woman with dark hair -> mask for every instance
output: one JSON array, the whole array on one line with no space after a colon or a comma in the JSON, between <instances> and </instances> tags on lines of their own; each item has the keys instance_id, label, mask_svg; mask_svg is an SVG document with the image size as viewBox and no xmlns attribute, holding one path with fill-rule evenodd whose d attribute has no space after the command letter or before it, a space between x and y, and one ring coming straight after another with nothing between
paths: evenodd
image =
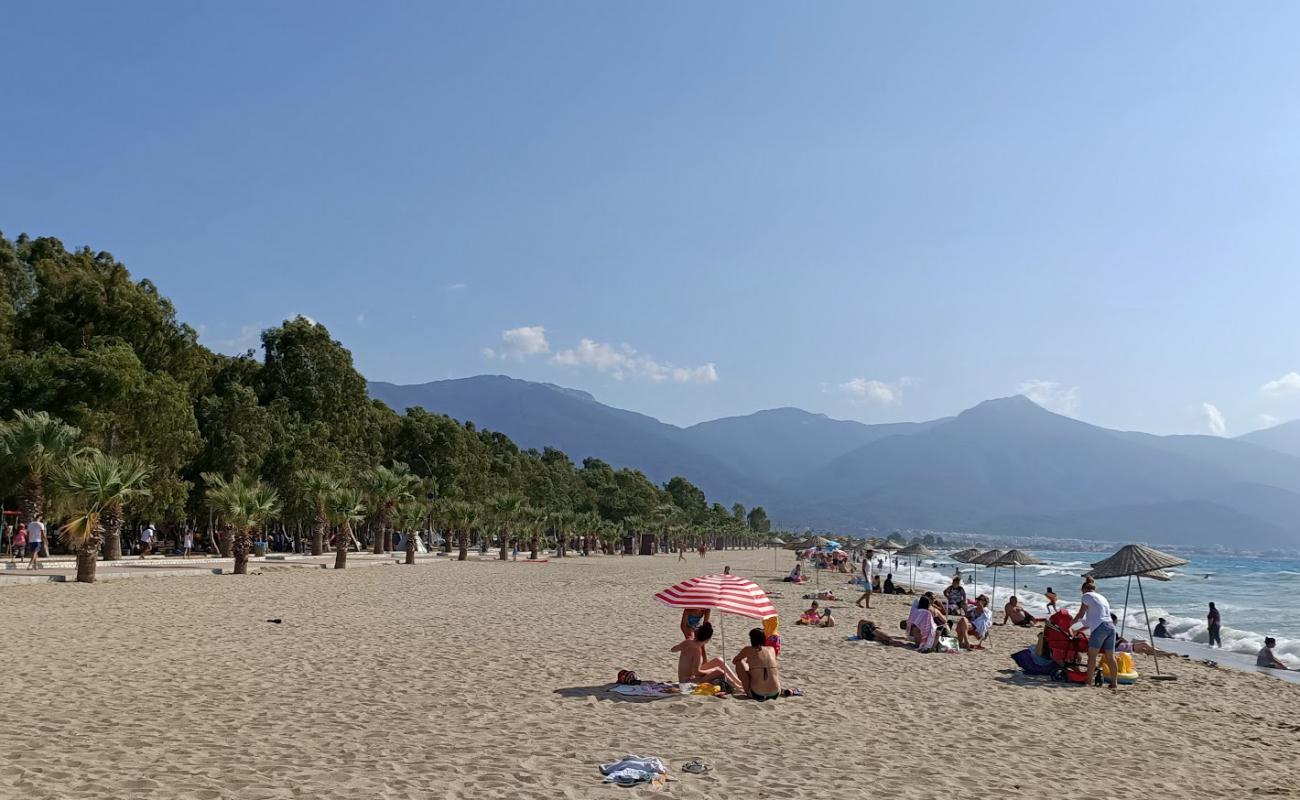
<instances>
[{"instance_id":1,"label":"woman with dark hair","mask_svg":"<svg viewBox=\"0 0 1300 800\"><path fill-rule=\"evenodd\" d=\"M744 692L753 699L760 702L777 698L781 695L781 690L775 650L766 644L766 637L762 628L754 628L749 631L749 646L742 648L732 662Z\"/></svg>"}]
</instances>

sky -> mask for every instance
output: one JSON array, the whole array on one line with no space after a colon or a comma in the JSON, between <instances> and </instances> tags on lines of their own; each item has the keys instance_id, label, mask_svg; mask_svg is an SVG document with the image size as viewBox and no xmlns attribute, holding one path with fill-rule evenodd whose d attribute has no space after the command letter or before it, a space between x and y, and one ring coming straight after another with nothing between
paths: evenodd
<instances>
[{"instance_id":1,"label":"sky","mask_svg":"<svg viewBox=\"0 0 1300 800\"><path fill-rule=\"evenodd\" d=\"M874 423L951 415L982 400L1022 392L1048 407L1109 428L1235 435L1300 415L1300 54L1300 4L1183 2L1058 4L473 2L138 2L11 5L0 55L0 233L56 236L69 246L108 251L171 298L205 344L231 354L257 345L259 331L300 313L325 324L370 379L411 383L494 372L581 388L605 402L680 424L786 405Z\"/></svg>"}]
</instances>

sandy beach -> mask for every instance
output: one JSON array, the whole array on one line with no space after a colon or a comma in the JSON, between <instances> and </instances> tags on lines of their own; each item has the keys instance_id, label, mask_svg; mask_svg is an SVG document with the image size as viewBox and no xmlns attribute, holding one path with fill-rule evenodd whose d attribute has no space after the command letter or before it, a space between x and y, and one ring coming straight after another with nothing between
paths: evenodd
<instances>
[{"instance_id":1,"label":"sandy beach","mask_svg":"<svg viewBox=\"0 0 1300 800\"><path fill-rule=\"evenodd\" d=\"M337 571L263 565L255 575L14 586L0 590L0 674L7 676L0 797L319 798L583 798L651 794L602 785L596 764L630 753L661 757L674 768L668 794L684 797L1091 797L1300 795L1294 754L1300 742L1300 686L1176 659L1172 684L1144 680L1116 695L1019 677L1008 655L1031 639L1028 631L996 627L990 650L960 655L928 655L845 640L860 615L844 589L835 630L794 627L802 590L775 582L770 550L690 556L568 558L547 563L443 562ZM783 615L783 680L808 694L769 703L698 697L627 703L604 691L620 668L634 669L644 679L674 680L677 613L650 600L652 592L685 577L721 570L724 564L785 596L775 602ZM903 617L905 598L889 598L870 616L891 628ZM728 618L726 658L731 659L751 622ZM677 767L693 758L713 765L707 776L684 775ZM1149 657L1136 658L1143 676L1154 673Z\"/></svg>"}]
</instances>

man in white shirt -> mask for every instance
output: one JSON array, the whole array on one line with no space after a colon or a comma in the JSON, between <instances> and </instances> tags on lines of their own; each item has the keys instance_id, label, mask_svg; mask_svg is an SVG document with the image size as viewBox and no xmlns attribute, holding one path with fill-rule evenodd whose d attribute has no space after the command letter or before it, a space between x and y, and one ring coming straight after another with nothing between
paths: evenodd
<instances>
[{"instance_id":1,"label":"man in white shirt","mask_svg":"<svg viewBox=\"0 0 1300 800\"><path fill-rule=\"evenodd\" d=\"M856 603L857 606L870 609L870 602L872 591L872 582L874 566L874 550L868 548L862 563L862 567L863 593Z\"/></svg>"},{"instance_id":2,"label":"man in white shirt","mask_svg":"<svg viewBox=\"0 0 1300 800\"><path fill-rule=\"evenodd\" d=\"M969 616L962 616L958 621L956 629L959 644L962 649L982 649L982 643L987 636L993 622L993 615L989 607L989 599L987 595L980 594L976 600L974 608L970 609Z\"/></svg>"},{"instance_id":3,"label":"man in white shirt","mask_svg":"<svg viewBox=\"0 0 1300 800\"><path fill-rule=\"evenodd\" d=\"M151 552L155 535L155 531L151 523L147 523L141 534L141 551L139 557L142 559Z\"/></svg>"},{"instance_id":4,"label":"man in white shirt","mask_svg":"<svg viewBox=\"0 0 1300 800\"><path fill-rule=\"evenodd\" d=\"M39 567L38 558L44 539L46 528L38 515L30 521L27 526L27 530L28 542L27 547L30 554L29 569L35 569Z\"/></svg>"},{"instance_id":5,"label":"man in white shirt","mask_svg":"<svg viewBox=\"0 0 1300 800\"><path fill-rule=\"evenodd\" d=\"M1079 610L1072 621L1072 625L1078 623L1082 618L1085 628L1089 629L1089 655L1087 673L1090 681L1095 673L1099 654L1101 661L1109 670L1111 676L1110 687L1112 691L1117 690L1118 670L1114 654L1117 636L1111 617L1110 606L1105 597L1096 591L1095 581L1090 577L1086 577L1081 588L1082 595Z\"/></svg>"}]
</instances>

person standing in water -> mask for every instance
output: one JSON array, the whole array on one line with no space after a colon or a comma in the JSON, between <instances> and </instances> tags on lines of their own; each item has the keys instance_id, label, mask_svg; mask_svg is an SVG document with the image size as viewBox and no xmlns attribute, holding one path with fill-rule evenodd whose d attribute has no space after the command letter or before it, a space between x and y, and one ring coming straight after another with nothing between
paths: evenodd
<instances>
[{"instance_id":1,"label":"person standing in water","mask_svg":"<svg viewBox=\"0 0 1300 800\"><path fill-rule=\"evenodd\" d=\"M1221 627L1221 617L1219 612L1216 607L1214 602L1210 602L1207 616L1208 642L1210 646L1222 647L1221 637L1220 633Z\"/></svg>"}]
</instances>

